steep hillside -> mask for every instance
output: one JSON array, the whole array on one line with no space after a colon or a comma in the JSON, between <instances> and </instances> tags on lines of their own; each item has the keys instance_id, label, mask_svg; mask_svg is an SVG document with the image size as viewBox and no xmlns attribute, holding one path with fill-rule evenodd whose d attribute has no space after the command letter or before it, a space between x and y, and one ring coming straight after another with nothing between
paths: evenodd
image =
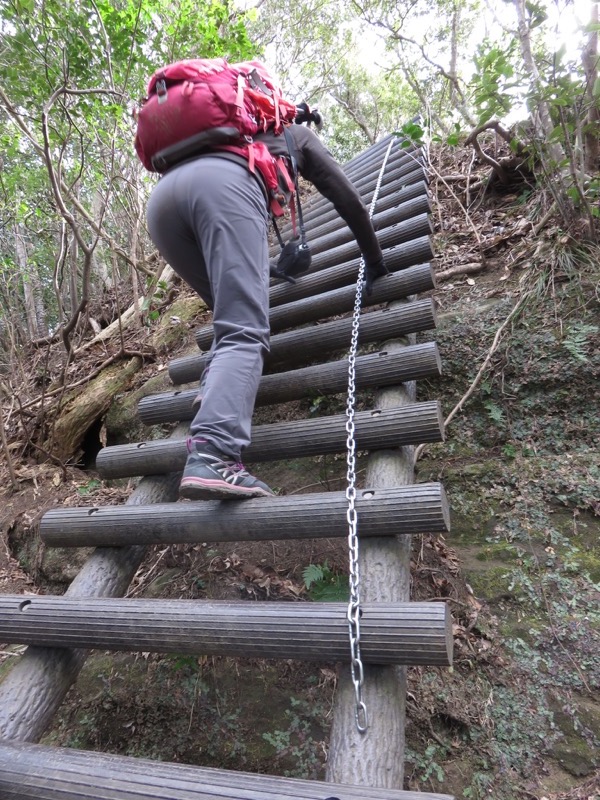
<instances>
[{"instance_id":1,"label":"steep hillside","mask_svg":"<svg viewBox=\"0 0 600 800\"><path fill-rule=\"evenodd\" d=\"M450 791L458 798L581 800L600 793L600 613L600 493L598 381L600 369L599 248L583 241L580 232L560 230L549 212L550 200L521 175L501 192L467 150L432 151L430 167L436 254L438 329L422 337L437 340L443 359L443 378L420 386L420 400L440 398L448 421L446 442L418 449L418 479L444 482L452 507L452 533L447 537L414 537L413 597L449 601L454 616L455 664L453 670L410 670L407 788ZM336 672L333 664L316 668L215 659L94 654L44 741L65 745L209 765L321 778ZM6 424L13 476L4 461L0 591L62 593L80 566L71 553L43 550L35 526L44 510L59 505L124 503L134 482L99 482L92 463L100 446L166 435L170 429L145 430L134 418L138 398L169 386L165 367L172 358L195 349L193 332L207 314L177 281L169 293L156 291L155 314L146 316L146 325L85 350L69 369L68 382L74 388L120 349L135 366L126 377L117 365L113 397L74 442L66 463L44 451L52 418L27 417L28 441L11 437L13 415ZM148 555L130 590L133 596L310 599L344 596L347 570L345 544L331 540L304 542L154 548ZM286 493L344 488L344 457L323 457L260 466L260 475ZM44 377L24 383L20 399L23 408L64 369L64 356L57 345L43 355L34 350L26 359ZM327 415L343 410L344 398L316 398L301 405L303 413ZM295 416L298 404L259 410L263 423ZM10 668L20 649L12 647L0 652L0 673ZM114 298L105 298L106 317L114 311ZM81 404L90 411L93 397Z\"/></svg>"}]
</instances>

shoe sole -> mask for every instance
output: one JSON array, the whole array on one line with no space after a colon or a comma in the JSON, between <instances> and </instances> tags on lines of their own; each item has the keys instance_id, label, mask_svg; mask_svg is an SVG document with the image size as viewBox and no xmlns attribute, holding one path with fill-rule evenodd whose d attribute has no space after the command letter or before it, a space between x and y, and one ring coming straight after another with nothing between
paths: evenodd
<instances>
[{"instance_id":1,"label":"shoe sole","mask_svg":"<svg viewBox=\"0 0 600 800\"><path fill-rule=\"evenodd\" d=\"M190 477L182 480L179 489L179 495L184 498L192 500L201 499L237 499L256 497L271 497L275 495L271 492L257 487L246 487L231 485L218 480L202 479Z\"/></svg>"}]
</instances>

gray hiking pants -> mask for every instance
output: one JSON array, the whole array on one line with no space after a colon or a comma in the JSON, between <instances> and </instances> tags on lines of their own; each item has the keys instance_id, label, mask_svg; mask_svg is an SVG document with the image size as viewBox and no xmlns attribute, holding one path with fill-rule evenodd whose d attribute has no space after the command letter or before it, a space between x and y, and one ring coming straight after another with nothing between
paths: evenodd
<instances>
[{"instance_id":1,"label":"gray hiking pants","mask_svg":"<svg viewBox=\"0 0 600 800\"><path fill-rule=\"evenodd\" d=\"M252 415L265 355L269 346L269 268L267 234L268 217L265 198L256 178L242 165L217 157L203 157L174 168L158 181L149 200L147 218L150 235L161 254L177 273L199 294L213 312L214 338L210 368L203 386L201 406L190 427L193 437L202 438L235 461L240 461L242 449L250 443Z\"/></svg>"}]
</instances>

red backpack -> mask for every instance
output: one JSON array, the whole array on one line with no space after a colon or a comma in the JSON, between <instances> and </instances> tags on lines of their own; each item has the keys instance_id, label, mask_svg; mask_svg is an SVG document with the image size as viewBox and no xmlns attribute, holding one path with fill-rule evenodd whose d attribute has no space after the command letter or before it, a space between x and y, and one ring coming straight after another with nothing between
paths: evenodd
<instances>
[{"instance_id":1,"label":"red backpack","mask_svg":"<svg viewBox=\"0 0 600 800\"><path fill-rule=\"evenodd\" d=\"M285 123L293 122L298 112L296 106L284 98L278 84L261 63L256 61L232 64L221 58L187 60L174 63L157 70L149 81L146 98L136 112L137 124L135 150L148 171L164 172L168 167L204 150L224 149L241 155L248 159L250 171L259 170L271 195L271 211L278 216L282 214L279 183L283 171L287 187L293 187L283 163L273 158L264 143L252 141L257 132L271 129L280 134Z\"/></svg>"}]
</instances>

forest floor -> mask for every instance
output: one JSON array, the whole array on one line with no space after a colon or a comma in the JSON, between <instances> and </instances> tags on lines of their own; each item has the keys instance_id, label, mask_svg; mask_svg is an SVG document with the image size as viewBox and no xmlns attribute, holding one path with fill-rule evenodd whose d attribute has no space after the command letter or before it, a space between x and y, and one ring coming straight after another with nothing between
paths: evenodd
<instances>
[{"instance_id":1,"label":"forest floor","mask_svg":"<svg viewBox=\"0 0 600 800\"><path fill-rule=\"evenodd\" d=\"M468 213L464 210L466 178L484 185L488 172L465 151L434 153L431 166L439 328L419 338L438 341L444 364L443 378L419 386L419 400L440 399L448 422L446 442L419 451L418 480L442 480L452 508L452 532L447 536L413 537L413 598L449 601L454 617L455 661L453 669L410 669L408 702L406 788L441 791L462 798L589 800L600 797L600 501L598 378L600 367L598 312L599 252L549 218L539 227L550 201L522 178L513 187L474 192ZM310 665L229 659L97 653L91 656L43 742L211 766L322 779L337 673L335 664ZM45 459L29 442L8 427L13 477L1 462L0 585L1 593L63 593L88 554L45 550L36 528L43 513L54 506L123 504L136 481L99 481L92 460L101 443L116 444L144 436L130 418L113 423L110 412L94 428L68 464ZM151 547L129 590L129 596L304 601L345 597L347 576L345 541L321 540ZM284 494L344 489L345 463L343 455L257 465L256 473ZM164 379L166 361L193 350L194 322L182 326L176 342L145 363L115 406L124 404ZM257 421L265 423L288 417L342 413L345 398L332 397L258 410ZM75 362L68 379L75 382L106 356L106 348ZM0 677L19 659L23 647L7 646L0 651ZM130 336L129 349L143 351L155 321ZM65 359L56 344L46 361ZM22 388L22 402L34 396L32 386Z\"/></svg>"}]
</instances>

